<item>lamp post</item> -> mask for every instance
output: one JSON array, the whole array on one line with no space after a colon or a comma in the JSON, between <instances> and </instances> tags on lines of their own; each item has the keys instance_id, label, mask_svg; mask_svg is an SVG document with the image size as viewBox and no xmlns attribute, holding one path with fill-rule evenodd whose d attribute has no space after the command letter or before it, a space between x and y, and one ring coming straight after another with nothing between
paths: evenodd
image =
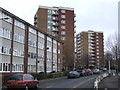
<instances>
[{"instance_id":1,"label":"lamp post","mask_svg":"<svg viewBox=\"0 0 120 90\"><path fill-rule=\"evenodd\" d=\"M108 61L108 66L109 72L107 73L111 74L111 62L112 56L110 56L110 59Z\"/></svg>"},{"instance_id":2,"label":"lamp post","mask_svg":"<svg viewBox=\"0 0 120 90\"><path fill-rule=\"evenodd\" d=\"M111 72L111 67L110 60L108 61L109 69L109 75Z\"/></svg>"},{"instance_id":3,"label":"lamp post","mask_svg":"<svg viewBox=\"0 0 120 90\"><path fill-rule=\"evenodd\" d=\"M2 17L4 18L0 18L0 20L6 20L10 18L7 17Z\"/></svg>"}]
</instances>

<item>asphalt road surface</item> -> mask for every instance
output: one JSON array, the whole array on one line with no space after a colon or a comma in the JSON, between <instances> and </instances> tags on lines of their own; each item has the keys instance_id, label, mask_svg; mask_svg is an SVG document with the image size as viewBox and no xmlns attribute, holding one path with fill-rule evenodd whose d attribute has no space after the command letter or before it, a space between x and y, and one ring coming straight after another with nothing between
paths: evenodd
<instances>
[{"instance_id":1,"label":"asphalt road surface","mask_svg":"<svg viewBox=\"0 0 120 90\"><path fill-rule=\"evenodd\" d=\"M70 79L64 78L56 80L51 80L53 81L50 80L49 82L49 80L45 82L41 82L39 86L39 88L41 88L42 90L51 89L49 88L53 89L55 88L55 89L59 88L57 89L61 88L59 89L69 89L84 88L93 88L94 86L94 82L95 78L99 75L91 75L93 76L79 77L81 78Z\"/></svg>"},{"instance_id":2,"label":"asphalt road surface","mask_svg":"<svg viewBox=\"0 0 120 90\"><path fill-rule=\"evenodd\" d=\"M93 89L94 85L94 82L95 78L99 76L99 74L97 74L95 75L87 76L78 78L70 79L64 78L66 77L63 78L51 80L40 81L39 88L36 90L51 90L55 89L56 90L60 89L65 90L77 90L86 89L84 90L89 89L87 90ZM3 89L1 90L8 90L5 88Z\"/></svg>"}]
</instances>

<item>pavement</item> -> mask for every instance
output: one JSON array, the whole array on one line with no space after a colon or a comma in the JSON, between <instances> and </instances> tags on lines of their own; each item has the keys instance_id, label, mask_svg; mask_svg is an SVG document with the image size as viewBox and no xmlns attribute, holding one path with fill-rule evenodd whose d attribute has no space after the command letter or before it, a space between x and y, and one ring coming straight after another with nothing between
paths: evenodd
<instances>
[{"instance_id":1,"label":"pavement","mask_svg":"<svg viewBox=\"0 0 120 90\"><path fill-rule=\"evenodd\" d=\"M120 75L116 74L114 75L110 75L102 80L99 84L99 90L120 90Z\"/></svg>"}]
</instances>

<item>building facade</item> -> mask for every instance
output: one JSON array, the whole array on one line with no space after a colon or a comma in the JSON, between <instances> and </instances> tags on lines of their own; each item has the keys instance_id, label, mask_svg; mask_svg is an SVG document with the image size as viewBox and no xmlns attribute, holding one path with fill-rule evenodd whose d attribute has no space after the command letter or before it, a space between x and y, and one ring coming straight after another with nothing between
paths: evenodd
<instances>
[{"instance_id":1,"label":"building facade","mask_svg":"<svg viewBox=\"0 0 120 90\"><path fill-rule=\"evenodd\" d=\"M74 16L75 18L74 10L73 8L59 7L53 7L39 6L39 7L35 15L34 20L34 25L40 29L50 34L56 38L58 38L58 39L63 41L64 42L63 49L63 68L67 70L69 70L73 69L74 65L74 29L75 27L74 22L75 24Z\"/></svg>"},{"instance_id":2,"label":"building facade","mask_svg":"<svg viewBox=\"0 0 120 90\"><path fill-rule=\"evenodd\" d=\"M80 67L85 68L83 67L90 68L99 68L103 66L104 66L104 47L103 36L103 32L95 32L91 30L87 31L89 32L82 32L76 35L76 44L77 60L77 66Z\"/></svg>"},{"instance_id":3,"label":"building facade","mask_svg":"<svg viewBox=\"0 0 120 90\"><path fill-rule=\"evenodd\" d=\"M6 10L5 10L2 8L0 8L0 72L11 72L25 72L23 73L32 72L44 72L57 71L61 71L62 69L62 43L57 39L39 29L25 21L14 15Z\"/></svg>"}]
</instances>

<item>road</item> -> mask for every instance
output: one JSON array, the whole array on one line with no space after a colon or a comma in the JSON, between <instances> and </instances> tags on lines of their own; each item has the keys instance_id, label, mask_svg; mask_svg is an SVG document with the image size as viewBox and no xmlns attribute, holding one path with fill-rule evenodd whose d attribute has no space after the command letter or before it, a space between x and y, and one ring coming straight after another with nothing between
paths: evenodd
<instances>
[{"instance_id":1,"label":"road","mask_svg":"<svg viewBox=\"0 0 120 90\"><path fill-rule=\"evenodd\" d=\"M47 90L52 89L50 90L54 89L57 90L55 89L60 89L65 90L63 89L67 90L66 89L70 90L79 89L77 88L82 89L83 88L84 89L85 88L89 90L91 89L89 88L93 88L94 84L94 82L95 78L99 76L99 74L97 74L95 75L87 76L73 79L69 79L65 78L56 79L52 80L40 81L39 88L36 90ZM8 90L5 88L3 89L1 90Z\"/></svg>"},{"instance_id":2,"label":"road","mask_svg":"<svg viewBox=\"0 0 120 90\"><path fill-rule=\"evenodd\" d=\"M95 78L99 75L91 75L93 76L79 77L81 78L70 79L64 78L56 80L52 80L51 82L51 80L46 82L41 82L39 86L39 88L42 88L40 89L44 90L52 88L63 88L61 89L66 88L64 89L68 88L70 89L74 88L72 89L77 88L93 88Z\"/></svg>"}]
</instances>

